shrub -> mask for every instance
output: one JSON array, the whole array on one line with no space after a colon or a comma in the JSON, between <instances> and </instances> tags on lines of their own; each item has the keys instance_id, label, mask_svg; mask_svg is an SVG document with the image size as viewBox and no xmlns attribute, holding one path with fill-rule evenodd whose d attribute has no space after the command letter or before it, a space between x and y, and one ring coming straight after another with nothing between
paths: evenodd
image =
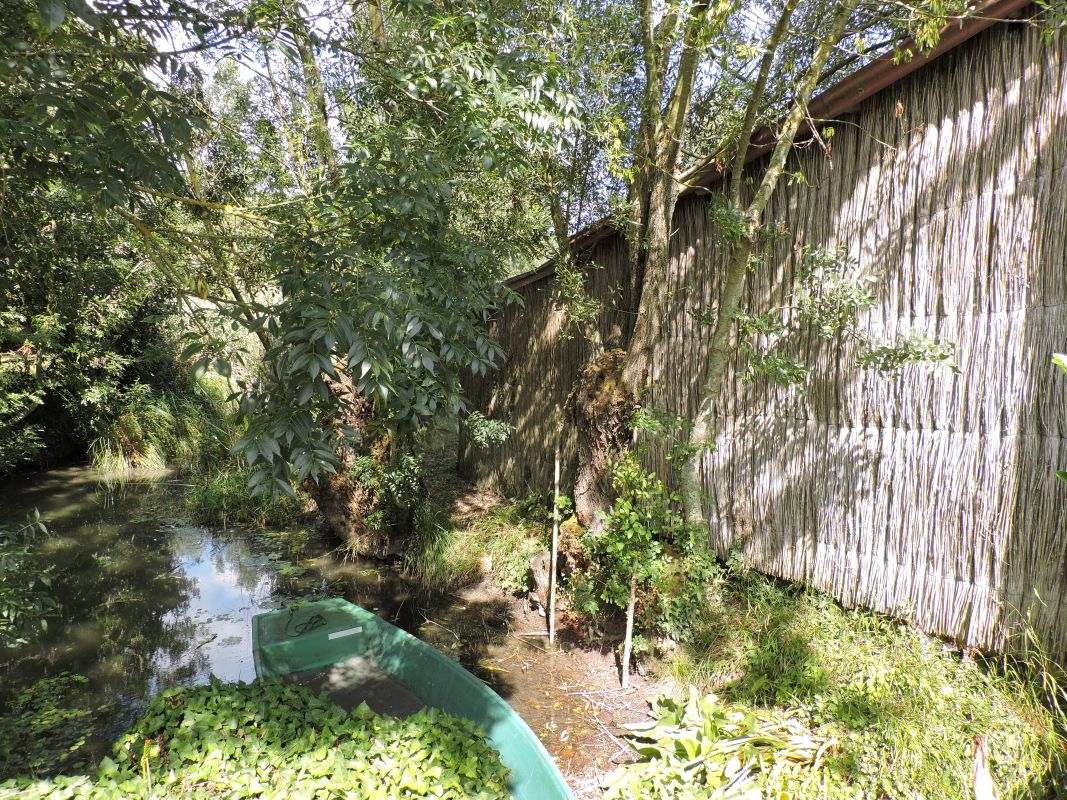
<instances>
[{"instance_id":1,"label":"shrub","mask_svg":"<svg viewBox=\"0 0 1067 800\"><path fill-rule=\"evenodd\" d=\"M169 396L156 394L146 384L135 384L125 394L120 409L101 423L96 436L90 444L89 453L94 466L105 471L112 472L136 469L165 469L170 455L175 451L177 423Z\"/></svg>"},{"instance_id":2,"label":"shrub","mask_svg":"<svg viewBox=\"0 0 1067 800\"><path fill-rule=\"evenodd\" d=\"M507 502L496 505L486 514L463 527L458 527L451 520L446 508L427 502L416 509L412 537L404 556L405 570L416 580L429 588L447 592L471 585L486 577L491 577L504 589L515 593L527 590L531 557L545 548L547 529L544 524L530 521L523 516L517 504Z\"/></svg>"},{"instance_id":3,"label":"shrub","mask_svg":"<svg viewBox=\"0 0 1067 800\"><path fill-rule=\"evenodd\" d=\"M88 447L94 466L107 471L121 471L140 468L161 469L172 463L183 473L193 474L234 458L229 454L239 430L232 406L226 399L226 389L215 380L186 376L185 384L171 391L161 392L144 383L135 383L120 394L113 410L101 415L94 425L96 434Z\"/></svg>"},{"instance_id":4,"label":"shrub","mask_svg":"<svg viewBox=\"0 0 1067 800\"><path fill-rule=\"evenodd\" d=\"M31 374L25 370L9 368L0 361L0 429L5 433L0 439L0 475L7 473L24 464L35 461L45 448L44 431L41 425L30 422L34 412L43 402L43 396Z\"/></svg>"},{"instance_id":5,"label":"shrub","mask_svg":"<svg viewBox=\"0 0 1067 800\"><path fill-rule=\"evenodd\" d=\"M485 448L505 442L513 430L512 426L504 421L487 418L481 411L474 411L469 414L464 422L468 438L475 446Z\"/></svg>"},{"instance_id":6,"label":"shrub","mask_svg":"<svg viewBox=\"0 0 1067 800\"><path fill-rule=\"evenodd\" d=\"M595 618L609 609L624 609L628 603L631 577L635 575L639 584L635 615L635 629L646 636L686 637L706 608L708 588L722 573L705 543L702 531L687 524L676 509L678 499L654 474L643 471L634 455L628 455L612 465L612 478L617 497L605 518L602 530L596 533L588 531L582 537L580 562L569 577L568 587L573 607L582 614Z\"/></svg>"}]
</instances>

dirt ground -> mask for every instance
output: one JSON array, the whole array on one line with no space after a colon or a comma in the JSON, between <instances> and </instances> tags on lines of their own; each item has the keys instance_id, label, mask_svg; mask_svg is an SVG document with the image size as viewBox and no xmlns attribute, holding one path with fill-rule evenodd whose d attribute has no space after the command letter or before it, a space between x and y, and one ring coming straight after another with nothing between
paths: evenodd
<instances>
[{"instance_id":1,"label":"dirt ground","mask_svg":"<svg viewBox=\"0 0 1067 800\"><path fill-rule=\"evenodd\" d=\"M601 782L615 766L634 757L634 751L624 740L621 725L646 719L650 699L671 688L632 671L628 689L620 688L618 641L584 642L564 629L554 647L549 648L547 619L526 597L506 593L489 578L452 594L447 601L421 611L422 623L417 635L456 657L506 699L541 739L579 800L601 797ZM431 482L432 494L450 507L452 521L460 526L471 523L502 501L498 494L468 485L454 474L450 460L455 455L449 451Z\"/></svg>"},{"instance_id":2,"label":"dirt ground","mask_svg":"<svg viewBox=\"0 0 1067 800\"><path fill-rule=\"evenodd\" d=\"M509 595L485 581L455 594L456 606L439 609L434 619L428 619L420 633L441 648L454 650L470 647L471 630L482 624L481 642L475 651L462 652L461 660L495 689L517 710L555 759L577 798L600 798L603 778L618 764L633 759L634 751L624 742L622 724L647 719L648 700L668 688L632 671L628 689L621 689L616 643L592 644L579 642L565 631L553 649L548 646L547 621L525 598Z\"/></svg>"}]
</instances>

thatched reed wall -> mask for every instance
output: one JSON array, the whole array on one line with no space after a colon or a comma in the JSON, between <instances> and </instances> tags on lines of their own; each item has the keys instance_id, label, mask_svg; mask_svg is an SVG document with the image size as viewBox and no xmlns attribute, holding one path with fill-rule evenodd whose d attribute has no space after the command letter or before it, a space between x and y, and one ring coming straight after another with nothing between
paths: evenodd
<instances>
[{"instance_id":1,"label":"thatched reed wall","mask_svg":"<svg viewBox=\"0 0 1067 800\"><path fill-rule=\"evenodd\" d=\"M1063 37L1046 46L1038 32L1020 23L1003 22L874 96L836 124L832 162L814 147L796 152L788 168L807 179L781 187L766 218L784 221L790 232L748 281L746 306L755 313L789 304L799 250L805 245L842 246L877 280L878 305L860 321L876 339L922 331L955 343L960 374L911 366L897 379L857 368L855 346L803 334L788 347L813 369L804 396L765 382L743 383L741 356L732 363L719 413L720 446L704 460L705 487L716 503L709 516L716 549L742 548L750 564L768 573L813 584L847 603L909 616L926 630L982 647L999 647L1012 613L1034 607L1033 617L1055 653L1067 654L1067 486L1053 477L1054 465L1067 465L1067 381L1050 367L1052 353L1067 349L1067 51ZM464 450L461 463L469 474L511 493L550 490L553 432L563 401L588 351L582 341L561 339L551 277L516 285L526 305L507 310L495 331L510 358L503 369L472 388L476 405L517 426L509 442L490 451ZM678 207L664 318L665 338L656 354L652 403L689 416L708 335L690 313L709 306L718 281L716 236L708 220L706 197L688 195ZM625 244L618 236L600 240L589 252L591 291L606 300L603 331L628 322L624 292ZM650 452L649 463L668 475L661 453Z\"/></svg>"}]
</instances>

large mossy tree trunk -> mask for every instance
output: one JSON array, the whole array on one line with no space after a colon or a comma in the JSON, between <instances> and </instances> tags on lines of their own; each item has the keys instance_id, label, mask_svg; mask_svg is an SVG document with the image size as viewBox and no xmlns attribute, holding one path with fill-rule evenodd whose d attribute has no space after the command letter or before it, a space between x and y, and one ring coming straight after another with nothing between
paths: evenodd
<instances>
[{"instance_id":1,"label":"large mossy tree trunk","mask_svg":"<svg viewBox=\"0 0 1067 800\"><path fill-rule=\"evenodd\" d=\"M337 470L330 474L320 474L316 480L307 482L306 488L329 527L355 554L382 559L401 550L403 533L384 524L381 493L375 481L368 479L368 472L382 468L388 459L390 441L388 435L375 434L373 403L355 392L350 379L340 372L339 379L329 381L330 390L339 398L338 406L344 409L342 416L334 421L335 427L348 429L349 435L337 451Z\"/></svg>"},{"instance_id":2,"label":"large mossy tree trunk","mask_svg":"<svg viewBox=\"0 0 1067 800\"><path fill-rule=\"evenodd\" d=\"M595 355L583 368L572 390L569 411L577 433L578 461L574 493L576 516L583 526L599 529L601 514L609 510L612 498L609 470L611 460L632 446L632 420L642 389L647 385L654 347L660 335L659 311L665 286L672 220L679 192L680 156L708 19L708 2L699 0L683 12L675 10L659 20L649 0L638 2L641 25L644 84L634 163L634 178L630 188L627 239L629 251L631 312L637 315L628 335L611 350L602 353L601 338L587 335Z\"/></svg>"},{"instance_id":3,"label":"large mossy tree trunk","mask_svg":"<svg viewBox=\"0 0 1067 800\"><path fill-rule=\"evenodd\" d=\"M374 558L383 558L400 552L399 544L389 531L381 527L373 527L366 522L378 510L379 502L378 493L356 478L342 474L320 476L318 481L309 485L309 492L330 529L341 538L354 554Z\"/></svg>"},{"instance_id":4,"label":"large mossy tree trunk","mask_svg":"<svg viewBox=\"0 0 1067 800\"><path fill-rule=\"evenodd\" d=\"M578 463L574 493L575 514L581 526L598 532L602 525L602 514L611 506L612 494L609 464L629 447L632 435L631 419L636 407L636 398L623 373L627 353L620 348L603 353L584 367L569 397L567 410L577 432Z\"/></svg>"}]
</instances>

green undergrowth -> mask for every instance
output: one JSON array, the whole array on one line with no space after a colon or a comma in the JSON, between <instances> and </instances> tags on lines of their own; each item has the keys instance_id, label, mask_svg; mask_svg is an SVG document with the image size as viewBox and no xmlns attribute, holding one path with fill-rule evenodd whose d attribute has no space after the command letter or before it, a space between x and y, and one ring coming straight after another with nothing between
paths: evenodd
<instances>
[{"instance_id":1,"label":"green undergrowth","mask_svg":"<svg viewBox=\"0 0 1067 800\"><path fill-rule=\"evenodd\" d=\"M511 592L526 591L532 556L545 549L548 532L547 514L531 513L531 505L510 501L501 501L471 520L458 522L453 519L449 508L441 504L425 503L416 510L412 539L405 554L405 571L421 584L443 592L454 591L486 579Z\"/></svg>"},{"instance_id":2,"label":"green undergrowth","mask_svg":"<svg viewBox=\"0 0 1067 800\"><path fill-rule=\"evenodd\" d=\"M215 682L207 686L171 689L155 696L141 719L119 738L111 755L90 775L56 777L38 781L23 777L0 784L0 798L117 800L121 798L318 798L355 797L377 800L424 797L484 800L508 798L507 772L474 723L429 709L403 720L377 715L364 706L349 713L302 687L272 679L247 685Z\"/></svg>"},{"instance_id":3,"label":"green undergrowth","mask_svg":"<svg viewBox=\"0 0 1067 800\"><path fill-rule=\"evenodd\" d=\"M295 498L285 496L253 495L249 487L251 471L239 464L224 462L220 465L189 475L190 485L184 496L184 513L197 523L226 527L235 526L291 526L300 522L307 514L308 501L303 492L298 491Z\"/></svg>"},{"instance_id":4,"label":"green undergrowth","mask_svg":"<svg viewBox=\"0 0 1067 800\"><path fill-rule=\"evenodd\" d=\"M711 605L681 649L664 667L679 685L695 684L743 710L795 715L818 740L831 742L819 767L820 798L970 798L975 736L986 735L994 778L1002 798L1060 797L1065 759L1061 717L1043 703L1041 681L994 662L970 662L902 622L867 612L846 610L825 595L734 568L714 594ZM764 787L767 796L793 796L785 784Z\"/></svg>"}]
</instances>

